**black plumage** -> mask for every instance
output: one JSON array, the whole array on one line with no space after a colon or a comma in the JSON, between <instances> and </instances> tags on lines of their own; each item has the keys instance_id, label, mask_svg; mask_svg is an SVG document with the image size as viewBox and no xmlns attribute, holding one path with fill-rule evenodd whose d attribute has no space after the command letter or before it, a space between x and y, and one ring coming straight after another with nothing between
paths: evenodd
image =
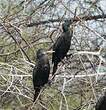
<instances>
[{"instance_id":1,"label":"black plumage","mask_svg":"<svg viewBox=\"0 0 106 110\"><path fill-rule=\"evenodd\" d=\"M106 110L106 93L105 91L104 95L99 98L96 104L95 109L96 110Z\"/></svg>"},{"instance_id":2,"label":"black plumage","mask_svg":"<svg viewBox=\"0 0 106 110\"><path fill-rule=\"evenodd\" d=\"M37 51L36 58L36 64L33 70L33 84L35 92L34 97L34 102L36 100L37 96L38 96L41 89L48 81L49 76L50 72L50 66L48 56L46 52L42 49L40 49Z\"/></svg>"},{"instance_id":3,"label":"black plumage","mask_svg":"<svg viewBox=\"0 0 106 110\"><path fill-rule=\"evenodd\" d=\"M71 33L69 28L71 23L69 22L71 21L65 21L62 25L63 32L62 33L55 43L54 43L53 47L53 51L54 51L56 52L53 52L52 59L52 63L54 64L53 69L52 75L54 75L55 71L56 72L58 64L67 54L68 50L70 49L71 41L73 34L73 30L71 30Z\"/></svg>"}]
</instances>

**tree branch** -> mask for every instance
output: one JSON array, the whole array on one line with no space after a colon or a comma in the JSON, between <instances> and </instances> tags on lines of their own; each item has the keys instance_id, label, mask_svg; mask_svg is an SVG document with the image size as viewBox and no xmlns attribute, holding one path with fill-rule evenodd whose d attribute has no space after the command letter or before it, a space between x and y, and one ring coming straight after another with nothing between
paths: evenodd
<instances>
[{"instance_id":1,"label":"tree branch","mask_svg":"<svg viewBox=\"0 0 106 110\"><path fill-rule=\"evenodd\" d=\"M73 22L77 21L75 22L82 20L88 21L89 20L96 20L106 18L106 14L102 15L90 16L79 17L77 16L74 18L69 19L72 20ZM27 27L31 27L35 26L42 25L49 23L51 23L63 21L67 19L48 19L48 20L36 22L34 23L27 24Z\"/></svg>"}]
</instances>

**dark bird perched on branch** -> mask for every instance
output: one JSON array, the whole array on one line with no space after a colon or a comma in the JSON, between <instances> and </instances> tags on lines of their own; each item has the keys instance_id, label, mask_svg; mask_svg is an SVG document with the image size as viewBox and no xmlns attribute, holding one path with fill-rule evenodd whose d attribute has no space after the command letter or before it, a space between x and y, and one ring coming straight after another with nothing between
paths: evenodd
<instances>
[{"instance_id":1,"label":"dark bird perched on branch","mask_svg":"<svg viewBox=\"0 0 106 110\"><path fill-rule=\"evenodd\" d=\"M35 92L34 96L34 100L32 101L35 101L39 94L41 89L48 81L49 76L50 72L50 66L48 57L47 53L51 53L53 51L44 51L43 49L39 49L36 54L36 64L33 70L33 84Z\"/></svg>"},{"instance_id":2,"label":"dark bird perched on branch","mask_svg":"<svg viewBox=\"0 0 106 110\"><path fill-rule=\"evenodd\" d=\"M72 21L67 21L69 20L65 21L62 25L62 28L63 32L62 33L55 43L54 42L53 48L53 52L54 50L52 57L52 63L54 64L53 69L52 75L54 75L55 71L56 72L58 64L67 54L68 50L70 49L71 41L73 35L73 31L72 29L70 33L70 28L69 30L71 22Z\"/></svg>"},{"instance_id":3,"label":"dark bird perched on branch","mask_svg":"<svg viewBox=\"0 0 106 110\"><path fill-rule=\"evenodd\" d=\"M96 110L106 110L106 91L103 96L100 97L96 104L95 109Z\"/></svg>"}]
</instances>

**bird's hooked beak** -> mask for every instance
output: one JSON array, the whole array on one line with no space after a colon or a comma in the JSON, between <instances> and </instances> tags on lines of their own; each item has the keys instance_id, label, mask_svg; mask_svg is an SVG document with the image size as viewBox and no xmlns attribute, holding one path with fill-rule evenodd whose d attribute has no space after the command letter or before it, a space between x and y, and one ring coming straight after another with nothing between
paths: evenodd
<instances>
[{"instance_id":1,"label":"bird's hooked beak","mask_svg":"<svg viewBox=\"0 0 106 110\"><path fill-rule=\"evenodd\" d=\"M55 52L56 51L49 50L51 51L46 51L47 54L51 54Z\"/></svg>"}]
</instances>

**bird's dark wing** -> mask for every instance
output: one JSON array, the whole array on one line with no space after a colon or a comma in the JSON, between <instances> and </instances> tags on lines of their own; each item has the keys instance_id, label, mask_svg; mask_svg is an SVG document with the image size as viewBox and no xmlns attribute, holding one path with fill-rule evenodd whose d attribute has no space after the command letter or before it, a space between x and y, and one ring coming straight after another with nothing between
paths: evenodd
<instances>
[{"instance_id":1,"label":"bird's dark wing","mask_svg":"<svg viewBox=\"0 0 106 110\"><path fill-rule=\"evenodd\" d=\"M37 72L37 66L35 66L33 70L32 79L33 77L33 82L34 90L36 86L36 82L37 78L36 80Z\"/></svg>"},{"instance_id":2,"label":"bird's dark wing","mask_svg":"<svg viewBox=\"0 0 106 110\"><path fill-rule=\"evenodd\" d=\"M69 49L71 44L70 39L68 39L68 40L64 38L66 37L65 33L62 33L60 37L58 38L53 47L53 51L55 51L53 54L52 59L52 63L56 63L57 61L57 63L61 61L61 59L63 59L66 55Z\"/></svg>"},{"instance_id":3,"label":"bird's dark wing","mask_svg":"<svg viewBox=\"0 0 106 110\"><path fill-rule=\"evenodd\" d=\"M50 66L49 61L47 57L42 57L41 59L37 61L36 66L33 70L33 82L34 88L37 87L45 86L43 85L46 84L48 81L49 76L50 72Z\"/></svg>"},{"instance_id":4,"label":"bird's dark wing","mask_svg":"<svg viewBox=\"0 0 106 110\"><path fill-rule=\"evenodd\" d=\"M60 44L61 46L64 41L64 34L62 32L61 36L59 36L53 46L53 50L59 49L60 48Z\"/></svg>"},{"instance_id":5,"label":"bird's dark wing","mask_svg":"<svg viewBox=\"0 0 106 110\"><path fill-rule=\"evenodd\" d=\"M52 63L53 63L56 57L57 56L59 55L55 55L61 53L64 43L64 34L60 34L62 35L58 38L53 46L53 51L55 51L52 56Z\"/></svg>"},{"instance_id":6,"label":"bird's dark wing","mask_svg":"<svg viewBox=\"0 0 106 110\"><path fill-rule=\"evenodd\" d=\"M106 110L106 97L105 96L101 96L98 100L95 107L95 110Z\"/></svg>"}]
</instances>

